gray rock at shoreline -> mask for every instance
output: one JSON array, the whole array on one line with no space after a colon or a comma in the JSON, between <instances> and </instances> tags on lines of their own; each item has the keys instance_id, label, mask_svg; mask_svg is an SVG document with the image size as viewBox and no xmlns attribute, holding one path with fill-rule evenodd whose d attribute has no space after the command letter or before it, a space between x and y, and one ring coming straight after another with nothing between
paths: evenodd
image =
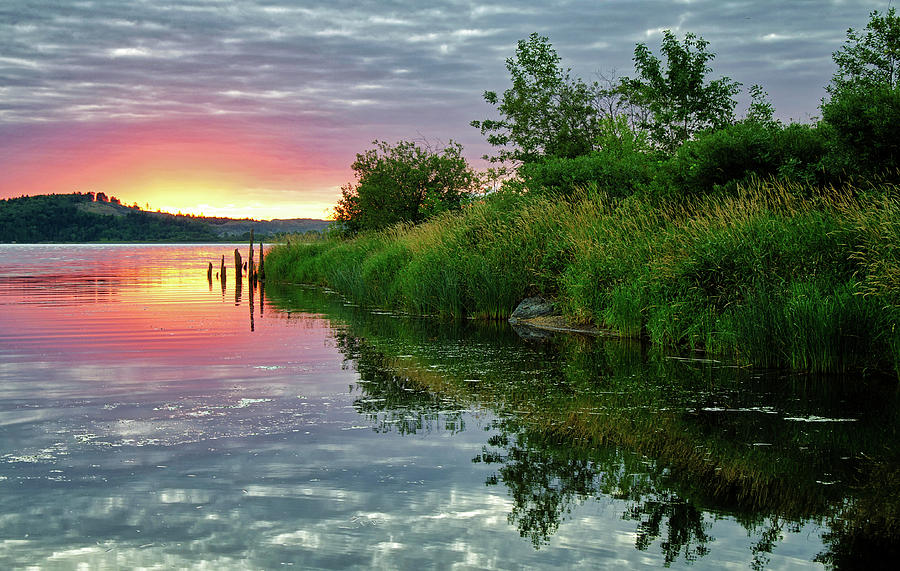
<instances>
[{"instance_id":1,"label":"gray rock at shoreline","mask_svg":"<svg viewBox=\"0 0 900 571\"><path fill-rule=\"evenodd\" d=\"M520 302L509 318L509 322L513 324L517 323L521 320L531 319L538 317L556 315L560 314L556 307L554 302L540 297L529 297Z\"/></svg>"}]
</instances>

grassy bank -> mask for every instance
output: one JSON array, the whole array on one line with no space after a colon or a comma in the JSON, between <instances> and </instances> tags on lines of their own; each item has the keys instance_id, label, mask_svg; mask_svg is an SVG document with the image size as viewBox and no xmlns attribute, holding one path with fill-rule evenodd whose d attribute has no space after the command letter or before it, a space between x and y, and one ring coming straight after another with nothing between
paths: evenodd
<instances>
[{"instance_id":1,"label":"grassy bank","mask_svg":"<svg viewBox=\"0 0 900 571\"><path fill-rule=\"evenodd\" d=\"M663 346L700 349L757 366L781 366L818 372L900 368L900 189L889 184L862 193L849 189L821 192L771 183L757 183L728 196L711 195L682 200L641 197L614 198L590 188L564 200L549 196L496 196L418 226L400 226L348 240L291 243L273 248L265 264L270 279L317 284L333 288L359 304L454 317L506 318L524 296L538 294L555 298L572 321L599 326L628 337L644 337Z\"/></svg>"}]
</instances>

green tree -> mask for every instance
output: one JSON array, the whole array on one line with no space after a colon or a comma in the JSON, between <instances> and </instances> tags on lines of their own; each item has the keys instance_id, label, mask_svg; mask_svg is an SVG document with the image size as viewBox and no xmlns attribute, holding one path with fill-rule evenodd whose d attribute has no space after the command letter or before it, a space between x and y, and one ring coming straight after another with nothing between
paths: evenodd
<instances>
[{"instance_id":1,"label":"green tree","mask_svg":"<svg viewBox=\"0 0 900 571\"><path fill-rule=\"evenodd\" d=\"M741 85L726 77L710 81L706 77L712 70L709 63L716 55L707 51L708 42L693 34L687 34L681 43L672 31L666 30L663 36L661 51L666 60L665 67L643 42L636 45L634 52L634 60L638 78L622 78L621 87L624 96L635 104L648 110L647 119L641 127L648 130L655 144L667 152L673 152L679 145L693 137L697 132L708 129L718 129L733 123L735 115L734 111L737 103L734 97L739 91Z\"/></svg>"},{"instance_id":2,"label":"green tree","mask_svg":"<svg viewBox=\"0 0 900 571\"><path fill-rule=\"evenodd\" d=\"M831 144L828 167L832 170L852 179L857 179L878 176L888 181L897 181L900 176L900 90L881 87L876 87L869 90L856 88L843 90L835 94L832 99L822 106L823 125Z\"/></svg>"},{"instance_id":3,"label":"green tree","mask_svg":"<svg viewBox=\"0 0 900 571\"><path fill-rule=\"evenodd\" d=\"M895 181L900 175L900 139L896 136L900 129L900 22L893 7L883 15L877 11L872 12L864 34L848 29L845 45L832 55L838 69L827 89L832 98L822 104L823 126L829 134L832 146L829 157L831 169L853 178L879 175Z\"/></svg>"},{"instance_id":4,"label":"green tree","mask_svg":"<svg viewBox=\"0 0 900 571\"><path fill-rule=\"evenodd\" d=\"M518 42L515 56L505 60L513 85L500 96L494 91L486 91L483 96L489 104L496 106L501 118L497 120L472 121L471 125L479 129L490 144L498 148L497 156L487 158L494 162L511 161L525 163L541 160L544 156L570 158L584 155L595 148L595 141L599 133L597 100L601 91L597 84L588 84L579 79L570 78L570 70L560 67L560 58L546 37L533 33L526 39Z\"/></svg>"},{"instance_id":5,"label":"green tree","mask_svg":"<svg viewBox=\"0 0 900 571\"><path fill-rule=\"evenodd\" d=\"M525 188L530 192L550 191L562 195L571 193L577 189L594 185L611 196L624 196L629 195L646 186L651 180L658 157L649 146L645 132L631 130L628 117L624 112L617 115L603 117L599 122L600 134L597 139L597 150L574 158L549 157L539 162L523 164L518 168L518 174Z\"/></svg>"},{"instance_id":6,"label":"green tree","mask_svg":"<svg viewBox=\"0 0 900 571\"><path fill-rule=\"evenodd\" d=\"M758 84L755 84L750 87L749 92L751 99L749 107L743 122L749 122L768 127L776 127L780 125L779 121L774 118L775 109L768 97L768 93Z\"/></svg>"},{"instance_id":7,"label":"green tree","mask_svg":"<svg viewBox=\"0 0 900 571\"><path fill-rule=\"evenodd\" d=\"M849 88L855 89L860 88L868 90L875 88L895 89L900 87L900 19L896 14L895 8L891 7L884 16L876 10L872 12L864 33L857 32L851 28L847 30L847 40L840 50L833 53L833 58L838 67L831 84L826 89L833 95Z\"/></svg>"},{"instance_id":8,"label":"green tree","mask_svg":"<svg viewBox=\"0 0 900 571\"><path fill-rule=\"evenodd\" d=\"M356 155L356 160L351 166L357 180L342 187L342 196L334 210L335 219L343 224L348 233L384 228L400 222L418 223L443 211L460 208L468 196L479 188L479 177L462 155L463 146L452 141L445 147L438 150L420 146L413 142L401 141L394 145L375 140L373 148Z\"/></svg>"}]
</instances>

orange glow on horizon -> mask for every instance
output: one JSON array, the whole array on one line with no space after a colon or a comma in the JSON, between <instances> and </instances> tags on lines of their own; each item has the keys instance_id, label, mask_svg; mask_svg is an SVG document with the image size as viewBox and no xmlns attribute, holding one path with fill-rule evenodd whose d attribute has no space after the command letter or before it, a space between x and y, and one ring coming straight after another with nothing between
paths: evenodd
<instances>
[{"instance_id":1,"label":"orange glow on horizon","mask_svg":"<svg viewBox=\"0 0 900 571\"><path fill-rule=\"evenodd\" d=\"M301 150L289 141L281 141L271 134L259 135L233 126L218 124L188 125L144 125L130 129L80 138L70 136L49 146L42 143L38 152L28 154L15 164L4 165L7 172L0 184L0 197L53 193L100 192L116 197L124 204L175 213L257 219L290 218L327 218L340 194L340 181L347 177L346 168L336 167L337 159Z\"/></svg>"}]
</instances>

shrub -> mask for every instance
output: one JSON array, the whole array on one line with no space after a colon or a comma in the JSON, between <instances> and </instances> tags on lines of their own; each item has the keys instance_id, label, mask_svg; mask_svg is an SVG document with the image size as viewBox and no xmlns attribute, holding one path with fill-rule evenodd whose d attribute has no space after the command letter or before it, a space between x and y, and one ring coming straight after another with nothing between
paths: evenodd
<instances>
[{"instance_id":1,"label":"shrub","mask_svg":"<svg viewBox=\"0 0 900 571\"><path fill-rule=\"evenodd\" d=\"M565 202L542 195L499 195L416 226L402 225L380 232L363 234L354 239L273 247L266 262L270 280L282 277L328 285L361 304L456 317L506 318L522 298L536 294L554 297L572 322L590 323L627 337L645 337L661 346L698 348L759 366L784 366L813 371L843 371L868 367L900 366L897 300L900 232L896 189L822 191L769 182L737 187L733 194L712 194L685 200L662 200L651 195L613 196L594 187L572 191Z\"/></svg>"},{"instance_id":2,"label":"shrub","mask_svg":"<svg viewBox=\"0 0 900 571\"><path fill-rule=\"evenodd\" d=\"M541 162L522 165L518 171L527 189L534 191L549 191L556 194L570 194L573 189L593 185L613 196L627 196L645 187L650 182L655 162L649 154L637 152L623 156L618 156L602 151L594 151L589 154L574 158L549 158Z\"/></svg>"},{"instance_id":3,"label":"shrub","mask_svg":"<svg viewBox=\"0 0 900 571\"><path fill-rule=\"evenodd\" d=\"M656 189L679 196L702 194L716 190L734 193L738 185L747 185L754 180L772 178L803 184L823 184L830 181L822 169L822 163L827 151L826 133L814 126L793 124L783 127L777 124L764 124L751 121L743 121L717 131L706 132L686 143L664 164Z\"/></svg>"},{"instance_id":4,"label":"shrub","mask_svg":"<svg viewBox=\"0 0 900 571\"><path fill-rule=\"evenodd\" d=\"M830 127L831 140L830 157L832 170L843 170L852 181L863 178L880 177L889 181L900 181L900 137L896 136L900 128L900 88L873 88L869 89L848 89L837 92L830 101L822 105L823 119Z\"/></svg>"}]
</instances>

